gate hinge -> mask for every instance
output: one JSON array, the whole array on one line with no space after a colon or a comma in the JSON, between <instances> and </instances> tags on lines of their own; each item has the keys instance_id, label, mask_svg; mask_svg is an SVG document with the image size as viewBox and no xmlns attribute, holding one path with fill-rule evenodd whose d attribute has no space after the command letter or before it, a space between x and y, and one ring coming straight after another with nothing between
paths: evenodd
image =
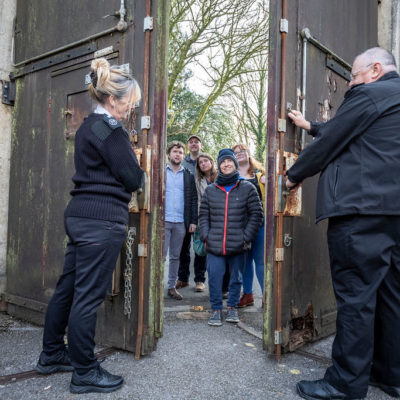
<instances>
[{"instance_id":1,"label":"gate hinge","mask_svg":"<svg viewBox=\"0 0 400 400\"><path fill-rule=\"evenodd\" d=\"M278 121L278 130L279 132L283 132L286 133L286 119L283 119L279 118Z\"/></svg>"},{"instance_id":2,"label":"gate hinge","mask_svg":"<svg viewBox=\"0 0 400 400\"><path fill-rule=\"evenodd\" d=\"M3 81L2 103L13 106L15 101L16 91L16 87L15 80L10 80L12 81Z\"/></svg>"},{"instance_id":3,"label":"gate hinge","mask_svg":"<svg viewBox=\"0 0 400 400\"><path fill-rule=\"evenodd\" d=\"M280 20L280 32L284 33L288 33L288 21L289 20L281 18L283 19Z\"/></svg>"},{"instance_id":4,"label":"gate hinge","mask_svg":"<svg viewBox=\"0 0 400 400\"><path fill-rule=\"evenodd\" d=\"M282 331L275 330L274 333L274 344L277 345L281 345L282 343Z\"/></svg>"},{"instance_id":5,"label":"gate hinge","mask_svg":"<svg viewBox=\"0 0 400 400\"><path fill-rule=\"evenodd\" d=\"M150 116L142 116L141 119L141 128L142 130L146 129L150 129L151 124L151 120Z\"/></svg>"},{"instance_id":6,"label":"gate hinge","mask_svg":"<svg viewBox=\"0 0 400 400\"><path fill-rule=\"evenodd\" d=\"M147 257L148 255L147 249L148 250L147 244L138 244L138 256L141 257Z\"/></svg>"},{"instance_id":7,"label":"gate hinge","mask_svg":"<svg viewBox=\"0 0 400 400\"><path fill-rule=\"evenodd\" d=\"M144 32L147 31L152 31L153 29L153 18L154 17L148 16L144 18Z\"/></svg>"},{"instance_id":8,"label":"gate hinge","mask_svg":"<svg viewBox=\"0 0 400 400\"><path fill-rule=\"evenodd\" d=\"M275 261L280 262L280 261L284 261L284 248L276 248L275 251Z\"/></svg>"}]
</instances>

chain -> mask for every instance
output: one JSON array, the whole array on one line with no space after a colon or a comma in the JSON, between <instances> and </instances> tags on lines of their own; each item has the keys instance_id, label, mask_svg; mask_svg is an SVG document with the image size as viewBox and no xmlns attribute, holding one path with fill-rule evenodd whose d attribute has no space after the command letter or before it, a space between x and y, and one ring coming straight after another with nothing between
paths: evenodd
<instances>
[{"instance_id":1,"label":"chain","mask_svg":"<svg viewBox=\"0 0 400 400\"><path fill-rule=\"evenodd\" d=\"M129 227L127 238L125 243L126 251L126 260L124 274L124 288L125 286L124 295L124 315L127 315L130 319L131 309L132 285L132 261L133 257L132 248L135 238L136 234L136 227Z\"/></svg>"}]
</instances>

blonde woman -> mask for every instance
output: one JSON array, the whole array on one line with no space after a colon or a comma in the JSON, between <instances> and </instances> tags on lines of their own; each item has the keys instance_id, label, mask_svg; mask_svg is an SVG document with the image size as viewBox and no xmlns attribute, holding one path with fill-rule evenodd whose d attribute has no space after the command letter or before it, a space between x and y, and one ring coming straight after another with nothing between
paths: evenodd
<instances>
[{"instance_id":1,"label":"blonde woman","mask_svg":"<svg viewBox=\"0 0 400 400\"><path fill-rule=\"evenodd\" d=\"M255 266L256 275L263 293L264 269L264 224L263 222L247 254L245 267L243 273L243 293L238 304L238 308L254 305L254 298L252 285L254 277L253 261ZM233 147L239 165L238 169L241 177L252 183L256 188L264 209L265 205L265 171L262 165L252 157L248 148L245 144L238 144Z\"/></svg>"},{"instance_id":2,"label":"blonde woman","mask_svg":"<svg viewBox=\"0 0 400 400\"><path fill-rule=\"evenodd\" d=\"M113 375L101 367L94 353L94 341L97 310L105 298L107 289L110 284L114 267L126 236L126 225L128 221L128 206L132 193L141 186L143 175L130 143L129 136L122 124L141 97L140 89L135 79L121 66L111 66L105 58L94 59L91 65L91 82L89 86L90 95L98 103L95 111L86 117L76 134L74 159L76 171L72 179L75 185L71 193L72 198L65 211L64 218L65 229L69 239L65 256L64 269L47 309L43 339L43 349L36 368L39 373L46 374L61 371L73 371L70 387L71 393L111 392L120 388L124 384L121 376ZM68 350L64 345L64 335L68 325Z\"/></svg>"}]
</instances>

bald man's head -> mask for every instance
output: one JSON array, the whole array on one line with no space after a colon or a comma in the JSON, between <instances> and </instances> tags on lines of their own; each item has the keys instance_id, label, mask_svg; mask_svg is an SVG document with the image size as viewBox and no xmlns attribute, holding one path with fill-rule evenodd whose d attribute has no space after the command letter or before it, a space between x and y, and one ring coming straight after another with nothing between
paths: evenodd
<instances>
[{"instance_id":1,"label":"bald man's head","mask_svg":"<svg viewBox=\"0 0 400 400\"><path fill-rule=\"evenodd\" d=\"M396 62L394 57L388 50L378 47L374 47L365 51L356 57L353 64L351 79L349 86L365 83L366 84L373 82L379 79L388 72L392 71L396 71Z\"/></svg>"}]
</instances>

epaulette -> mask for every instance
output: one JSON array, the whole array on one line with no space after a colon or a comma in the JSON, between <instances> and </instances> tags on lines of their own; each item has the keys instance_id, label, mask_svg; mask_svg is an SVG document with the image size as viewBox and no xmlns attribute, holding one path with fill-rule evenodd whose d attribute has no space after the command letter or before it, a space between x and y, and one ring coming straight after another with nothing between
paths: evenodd
<instances>
[{"instance_id":1,"label":"epaulette","mask_svg":"<svg viewBox=\"0 0 400 400\"><path fill-rule=\"evenodd\" d=\"M103 119L106 124L113 130L118 129L116 128L122 127L121 123L118 121L113 117L109 117L108 115L104 115Z\"/></svg>"},{"instance_id":2,"label":"epaulette","mask_svg":"<svg viewBox=\"0 0 400 400\"><path fill-rule=\"evenodd\" d=\"M120 127L122 127L121 123L116 120L115 118L104 115L103 119L101 120L96 121L91 127L92 132L102 141L103 141L116 129Z\"/></svg>"}]
</instances>

